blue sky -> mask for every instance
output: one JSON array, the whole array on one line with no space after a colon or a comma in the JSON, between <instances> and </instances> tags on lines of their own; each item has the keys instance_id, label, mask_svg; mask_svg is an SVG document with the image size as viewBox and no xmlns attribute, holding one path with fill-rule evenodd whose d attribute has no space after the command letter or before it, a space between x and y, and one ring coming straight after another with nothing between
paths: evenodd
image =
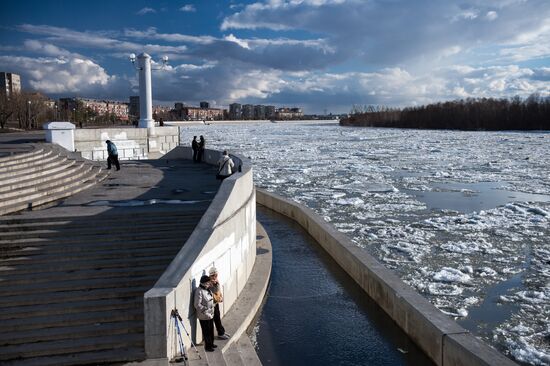
<instances>
[{"instance_id":1,"label":"blue sky","mask_svg":"<svg viewBox=\"0 0 550 366\"><path fill-rule=\"evenodd\" d=\"M335 113L349 112L353 104L404 106L471 97L526 97L533 93L550 95L550 0L357 0L183 1L9 1L3 4L0 27L0 71L20 73L24 89L41 91L52 97L74 96L123 100L137 93L137 74L128 60L129 53L148 52L156 61L167 55L170 59L168 69L153 73L153 95L156 104L169 104L179 101L193 105L204 99L216 106L225 107L231 102L300 106L310 113L327 111Z\"/></svg>"}]
</instances>

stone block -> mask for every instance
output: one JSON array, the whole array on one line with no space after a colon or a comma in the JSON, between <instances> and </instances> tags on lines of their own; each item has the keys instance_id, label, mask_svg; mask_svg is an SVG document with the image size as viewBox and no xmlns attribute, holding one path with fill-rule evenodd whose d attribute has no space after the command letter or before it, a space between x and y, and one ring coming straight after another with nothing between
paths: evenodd
<instances>
[{"instance_id":1,"label":"stone block","mask_svg":"<svg viewBox=\"0 0 550 366\"><path fill-rule=\"evenodd\" d=\"M517 364L471 334L467 333L461 334L450 334L446 336L443 341L443 365L448 366L512 366Z\"/></svg>"},{"instance_id":2,"label":"stone block","mask_svg":"<svg viewBox=\"0 0 550 366\"><path fill-rule=\"evenodd\" d=\"M106 160L106 151L100 150L94 150L96 151L92 151L92 160L100 161L105 160Z\"/></svg>"}]
</instances>

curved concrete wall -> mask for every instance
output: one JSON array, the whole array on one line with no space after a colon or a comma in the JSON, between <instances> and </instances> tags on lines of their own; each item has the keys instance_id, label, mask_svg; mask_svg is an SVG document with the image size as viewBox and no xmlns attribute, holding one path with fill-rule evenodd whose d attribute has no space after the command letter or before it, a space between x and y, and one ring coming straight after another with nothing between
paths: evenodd
<instances>
[{"instance_id":1,"label":"curved concrete wall","mask_svg":"<svg viewBox=\"0 0 550 366\"><path fill-rule=\"evenodd\" d=\"M366 252L308 208L269 192L257 189L257 202L298 222L364 290L409 336L438 365L461 365L465 366L488 365L515 365L515 363L474 336L440 311L388 269Z\"/></svg>"},{"instance_id":2,"label":"curved concrete wall","mask_svg":"<svg viewBox=\"0 0 550 366\"><path fill-rule=\"evenodd\" d=\"M199 343L202 339L192 302L194 290L198 285L201 276L208 273L210 267L215 266L219 272L220 282L223 287L224 299L220 309L223 316L235 301L246 283L254 264L256 256L256 205L251 164L247 161L233 156L236 166L241 166L241 171L224 180L208 209L187 241L156 284L144 295L145 317L145 349L148 358L173 358L178 350L176 346L175 332L170 314L176 307L183 319L186 328ZM189 159L193 156L190 147L178 147L165 155L163 159ZM210 164L216 164L221 155L219 151L205 150L205 161ZM189 340L183 335L186 346L190 346Z\"/></svg>"}]
</instances>

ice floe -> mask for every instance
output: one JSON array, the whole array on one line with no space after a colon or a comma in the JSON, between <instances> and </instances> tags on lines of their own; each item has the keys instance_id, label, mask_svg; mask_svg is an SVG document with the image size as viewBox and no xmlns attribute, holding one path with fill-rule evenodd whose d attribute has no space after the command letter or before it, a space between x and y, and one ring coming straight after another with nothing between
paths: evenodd
<instances>
[{"instance_id":1,"label":"ice floe","mask_svg":"<svg viewBox=\"0 0 550 366\"><path fill-rule=\"evenodd\" d=\"M467 316L472 308L480 305L488 290L518 275L518 284L494 296L502 306L513 305L511 316L493 329L473 328L469 330L483 334L492 332L493 336L483 338L516 360L536 365L550 365L549 321L550 317L550 295L548 291L550 275L550 174L550 133L436 131L363 128L344 128L334 124L318 127L320 122L297 124L258 124L193 126L182 130L182 141L190 141L193 135L205 135L211 148L223 149L252 158L256 185L308 206L349 236L354 243L370 252L449 316L459 318ZM429 200L430 196L438 204L436 209ZM495 303L494 311L499 313L501 307Z\"/></svg>"}]
</instances>

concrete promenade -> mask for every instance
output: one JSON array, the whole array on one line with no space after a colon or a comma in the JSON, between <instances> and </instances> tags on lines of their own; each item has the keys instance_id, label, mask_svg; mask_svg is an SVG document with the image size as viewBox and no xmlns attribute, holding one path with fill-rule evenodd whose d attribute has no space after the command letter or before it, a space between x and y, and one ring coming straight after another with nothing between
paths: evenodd
<instances>
[{"instance_id":1,"label":"concrete promenade","mask_svg":"<svg viewBox=\"0 0 550 366\"><path fill-rule=\"evenodd\" d=\"M220 182L215 179L216 167L206 164L193 164L189 159L165 159L156 160L122 161L120 171L112 170L104 181L84 191L46 205L0 217L0 312L0 327L5 330L0 339L0 363L18 365L63 365L136 361L147 364L167 364L167 359L139 361L144 359L144 331L143 294L152 287L176 256L210 206L220 187ZM193 363L215 365L260 364L245 331L259 308L268 284L271 267L271 251L269 240L260 225L257 229L256 250L258 258L242 295L238 297L224 317L225 329L234 336L226 341L219 341L220 351L207 356L199 346L202 358L196 357ZM5 159L37 148L44 139L43 131L0 134L0 155Z\"/></svg>"},{"instance_id":2,"label":"concrete promenade","mask_svg":"<svg viewBox=\"0 0 550 366\"><path fill-rule=\"evenodd\" d=\"M0 340L0 363L8 365L64 365L95 362L120 362L143 359L143 294L152 287L192 232L211 202L219 187L214 166L182 160L153 160L134 162L122 162L120 171L112 171L107 179L93 187L59 202L54 206L0 217L0 327L3 331ZM16 149L28 141L40 142L41 136L10 134L2 137L6 154L10 145Z\"/></svg>"}]
</instances>

